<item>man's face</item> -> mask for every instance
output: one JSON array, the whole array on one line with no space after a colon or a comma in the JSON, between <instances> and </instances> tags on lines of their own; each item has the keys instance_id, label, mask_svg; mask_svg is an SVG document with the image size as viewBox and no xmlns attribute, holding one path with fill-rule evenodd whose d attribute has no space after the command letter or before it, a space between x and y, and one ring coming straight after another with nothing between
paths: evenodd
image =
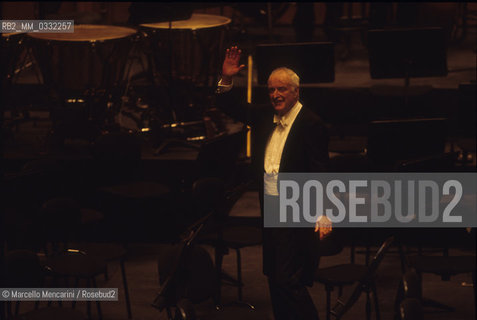
<instances>
[{"instance_id":1,"label":"man's face","mask_svg":"<svg viewBox=\"0 0 477 320\"><path fill-rule=\"evenodd\" d=\"M278 115L282 116L288 112L296 103L298 101L298 97L299 89L295 88L291 85L287 74L283 72L279 72L271 76L268 81L268 90L271 103L275 110Z\"/></svg>"}]
</instances>

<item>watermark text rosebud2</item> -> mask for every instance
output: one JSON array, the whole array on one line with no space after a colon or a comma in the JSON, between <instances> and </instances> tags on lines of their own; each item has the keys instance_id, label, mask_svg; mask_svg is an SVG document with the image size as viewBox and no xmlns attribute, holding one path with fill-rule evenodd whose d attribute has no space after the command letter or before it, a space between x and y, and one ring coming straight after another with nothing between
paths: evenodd
<instances>
[{"instance_id":1,"label":"watermark text rosebud2","mask_svg":"<svg viewBox=\"0 0 477 320\"><path fill-rule=\"evenodd\" d=\"M477 227L477 191L477 173L310 173L283 173L273 182L277 184L278 195L271 196L265 195L264 202L264 227L314 227L319 216L325 216L333 222L333 227L440 227Z\"/></svg>"}]
</instances>

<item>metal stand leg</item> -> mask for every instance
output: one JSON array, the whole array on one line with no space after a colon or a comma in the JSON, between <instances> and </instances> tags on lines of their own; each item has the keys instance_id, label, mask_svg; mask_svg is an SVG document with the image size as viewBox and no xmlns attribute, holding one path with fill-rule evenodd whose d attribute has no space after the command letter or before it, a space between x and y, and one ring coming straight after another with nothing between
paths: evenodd
<instances>
[{"instance_id":1,"label":"metal stand leg","mask_svg":"<svg viewBox=\"0 0 477 320\"><path fill-rule=\"evenodd\" d=\"M102 318L102 314L101 307L99 299L98 301L96 301L98 316L99 319L101 320ZM94 277L92 277L92 283L94 288L98 288L97 287L96 281Z\"/></svg>"},{"instance_id":2,"label":"metal stand leg","mask_svg":"<svg viewBox=\"0 0 477 320\"><path fill-rule=\"evenodd\" d=\"M325 286L327 302L326 300L326 320L330 320L331 316L331 292L333 289L333 287L329 286Z\"/></svg>"},{"instance_id":3,"label":"metal stand leg","mask_svg":"<svg viewBox=\"0 0 477 320\"><path fill-rule=\"evenodd\" d=\"M120 263L121 270L123 281L123 285L125 292L126 307L127 309L128 319L132 319L132 314L130 300L129 294L127 281L124 263L124 260L122 259L121 258Z\"/></svg>"},{"instance_id":4,"label":"metal stand leg","mask_svg":"<svg viewBox=\"0 0 477 320\"><path fill-rule=\"evenodd\" d=\"M375 307L376 319L376 320L380 320L381 319L380 315L380 311L379 306L377 295L377 290L375 284L373 284L371 288L373 297L373 302Z\"/></svg>"},{"instance_id":5,"label":"metal stand leg","mask_svg":"<svg viewBox=\"0 0 477 320\"><path fill-rule=\"evenodd\" d=\"M237 280L239 283L237 289L238 287L238 299L239 301L243 301L243 297L242 286L243 288L241 269L241 257L240 250L236 248L237 269Z\"/></svg>"}]
</instances>

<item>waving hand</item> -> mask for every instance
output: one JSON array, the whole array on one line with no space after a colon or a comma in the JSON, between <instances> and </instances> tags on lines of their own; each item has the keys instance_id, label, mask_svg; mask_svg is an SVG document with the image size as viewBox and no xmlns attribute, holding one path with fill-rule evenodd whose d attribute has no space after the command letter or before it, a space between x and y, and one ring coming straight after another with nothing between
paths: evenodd
<instances>
[{"instance_id":1,"label":"waving hand","mask_svg":"<svg viewBox=\"0 0 477 320\"><path fill-rule=\"evenodd\" d=\"M235 46L233 46L226 50L225 58L223 63L222 70L222 79L225 83L229 83L232 81L232 77L241 71L246 66L239 64L242 51Z\"/></svg>"}]
</instances>

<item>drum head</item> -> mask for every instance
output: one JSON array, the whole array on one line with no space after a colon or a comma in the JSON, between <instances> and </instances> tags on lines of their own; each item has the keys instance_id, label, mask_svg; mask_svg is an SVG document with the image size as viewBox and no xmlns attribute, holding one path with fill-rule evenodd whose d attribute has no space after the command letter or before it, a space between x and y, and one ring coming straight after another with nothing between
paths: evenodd
<instances>
[{"instance_id":1,"label":"drum head","mask_svg":"<svg viewBox=\"0 0 477 320\"><path fill-rule=\"evenodd\" d=\"M20 32L15 32L11 33L1 33L2 38L12 38L15 35L24 35L24 33ZM2 39L4 40L6 39Z\"/></svg>"},{"instance_id":2,"label":"drum head","mask_svg":"<svg viewBox=\"0 0 477 320\"><path fill-rule=\"evenodd\" d=\"M203 14L197 14L193 13L190 19L184 20L172 21L171 29L186 29L193 30L211 28L217 27L224 26L230 23L232 19L222 16ZM155 23L141 24L142 27L157 29L169 29L169 22L161 22L159 23Z\"/></svg>"},{"instance_id":3,"label":"drum head","mask_svg":"<svg viewBox=\"0 0 477 320\"><path fill-rule=\"evenodd\" d=\"M192 14L191 19L184 20L172 21L170 29L169 22L150 23L141 25L148 35L147 40L150 47L153 60L153 67L155 74L159 75L159 83L167 82L167 77L172 72L172 78L178 80L193 84L200 87L214 85L218 73L220 56L223 50L223 44L231 19L222 16L203 14Z\"/></svg>"},{"instance_id":4,"label":"drum head","mask_svg":"<svg viewBox=\"0 0 477 320\"><path fill-rule=\"evenodd\" d=\"M104 25L84 25L75 26L74 33L32 33L28 34L34 56L38 63L45 83L58 96L63 98L72 94L76 95L91 89L108 91L122 83L125 65L132 45L132 37L137 33L135 29L123 27Z\"/></svg>"},{"instance_id":5,"label":"drum head","mask_svg":"<svg viewBox=\"0 0 477 320\"><path fill-rule=\"evenodd\" d=\"M103 25L86 25L75 25L73 33L30 33L29 36L33 38L44 40L57 41L82 42L88 41L89 42L102 41L126 38L136 33L136 30L131 28L117 26Z\"/></svg>"}]
</instances>

